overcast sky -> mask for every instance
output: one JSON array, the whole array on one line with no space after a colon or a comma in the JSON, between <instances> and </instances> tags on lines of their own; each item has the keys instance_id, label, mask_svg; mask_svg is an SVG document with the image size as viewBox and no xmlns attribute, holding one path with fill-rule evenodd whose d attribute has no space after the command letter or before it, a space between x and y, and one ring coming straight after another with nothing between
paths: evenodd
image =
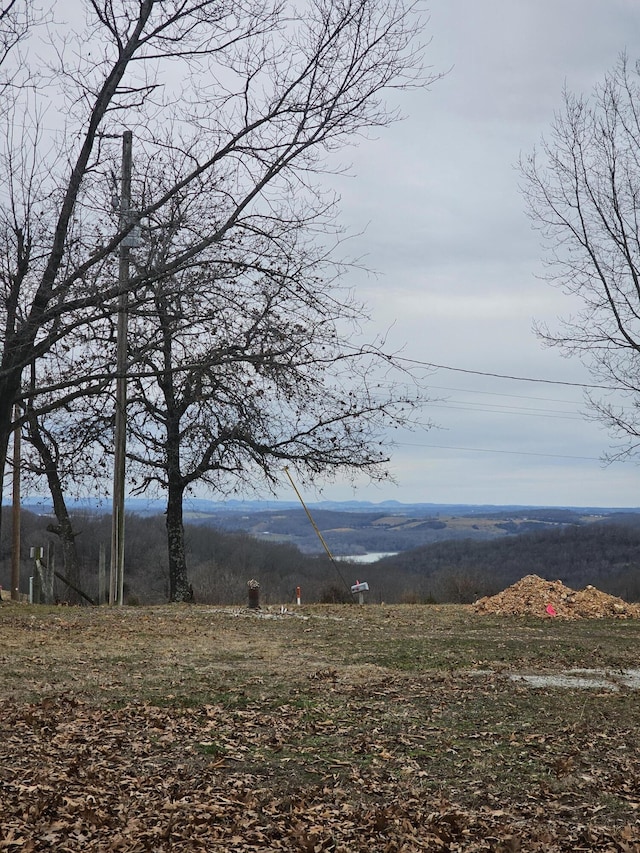
<instances>
[{"instance_id":1,"label":"overcast sky","mask_svg":"<svg viewBox=\"0 0 640 853\"><path fill-rule=\"evenodd\" d=\"M371 331L387 335L387 351L400 351L411 362L443 366L417 372L433 401L419 416L436 426L401 435L389 468L396 483L381 485L334 483L307 498L412 502L640 507L640 469L634 460L607 466L599 460L612 443L605 429L586 419L581 385L593 381L583 365L541 345L532 330L534 319L554 326L556 318L572 312L568 299L542 279L542 248L524 212L517 164L548 131L565 89L587 95L626 50L632 62L640 58L640 3L636 0L425 0L429 16L423 38L431 71L445 75L428 89L397 95L406 119L349 152L352 176L332 180L342 198L343 224L354 234L349 253L363 258L377 276L351 271L346 280L371 310ZM295 498L286 481L278 496ZM503 376L548 380L535 382L498 377Z\"/></svg>"},{"instance_id":2,"label":"overcast sky","mask_svg":"<svg viewBox=\"0 0 640 853\"><path fill-rule=\"evenodd\" d=\"M427 56L435 71L449 71L427 91L405 95L400 104L408 119L353 151L354 177L338 181L346 226L366 232L351 245L380 276L351 275L358 294L370 306L374 329L390 327L388 349L404 346L405 357L458 369L424 372L424 383L438 400L423 411L438 427L403 436L390 465L397 485L351 487L337 484L326 487L327 498L469 503L598 506L640 506L640 470L634 461L605 466L599 460L611 443L606 430L582 417L585 410L581 388L480 376L465 370L582 384L592 381L584 366L542 346L531 330L534 319L554 325L556 317L570 314L571 305L562 293L540 279L542 252L538 238L525 215L516 165L521 154L527 155L550 126L554 111L561 107L563 86L576 93L589 93L626 49L632 61L640 57L640 3L628 0L429 0Z\"/></svg>"}]
</instances>

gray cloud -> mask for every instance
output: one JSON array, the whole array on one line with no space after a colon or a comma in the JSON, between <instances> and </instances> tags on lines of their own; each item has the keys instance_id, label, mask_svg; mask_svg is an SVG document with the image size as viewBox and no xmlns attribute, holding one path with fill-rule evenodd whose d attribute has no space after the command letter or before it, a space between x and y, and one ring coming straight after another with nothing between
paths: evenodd
<instances>
[{"instance_id":1,"label":"gray cloud","mask_svg":"<svg viewBox=\"0 0 640 853\"><path fill-rule=\"evenodd\" d=\"M343 199L344 223L363 234L352 241L351 249L381 274L375 277L354 273L349 277L359 296L370 305L373 328L388 329L389 348L404 346L404 354L416 360L502 374L588 383L592 381L582 364L542 347L531 331L534 318L551 324L580 307L542 280L542 249L524 213L516 165L520 155L530 152L550 126L554 111L560 108L563 88L588 94L624 52L640 42L640 6L630 0L521 0L434 0L430 4L428 60L436 71L451 71L427 91L405 93L398 101L408 119L353 151L353 178L336 178L335 185ZM467 406L433 406L424 412L443 428L405 436L393 456L392 469L398 482L397 488L361 488L354 496L369 499L630 506L637 504L637 471L633 462L606 467L597 460L611 443L603 428L580 417L581 390L560 385L518 382L444 371L424 376L425 385L452 387L449 397L466 400ZM499 405L516 401L504 395L521 395L520 405L541 408L546 414L501 411ZM351 487L335 485L326 490L331 497L354 497ZM572 419L560 417L570 404Z\"/></svg>"}]
</instances>

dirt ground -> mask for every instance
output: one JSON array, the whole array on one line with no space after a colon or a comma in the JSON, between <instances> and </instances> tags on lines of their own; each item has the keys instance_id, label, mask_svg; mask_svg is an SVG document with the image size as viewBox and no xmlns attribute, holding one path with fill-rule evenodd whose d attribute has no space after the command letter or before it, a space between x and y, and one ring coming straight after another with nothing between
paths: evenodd
<instances>
[{"instance_id":1,"label":"dirt ground","mask_svg":"<svg viewBox=\"0 0 640 853\"><path fill-rule=\"evenodd\" d=\"M611 617L571 619L474 613L474 607L367 606L311 607L289 612L180 606L155 608L43 608L4 603L0 609L0 850L17 851L379 851L383 853L421 851L640 851L640 760L637 747L638 695L623 683L607 688L532 687L512 676L556 673L589 663L612 673L636 666L640 619Z\"/></svg>"}]
</instances>

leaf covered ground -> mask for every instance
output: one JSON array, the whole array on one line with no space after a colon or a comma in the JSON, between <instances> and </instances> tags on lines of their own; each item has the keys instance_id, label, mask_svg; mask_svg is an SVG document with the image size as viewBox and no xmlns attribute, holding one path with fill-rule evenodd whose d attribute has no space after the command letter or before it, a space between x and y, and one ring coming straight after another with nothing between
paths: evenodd
<instances>
[{"instance_id":1,"label":"leaf covered ground","mask_svg":"<svg viewBox=\"0 0 640 853\"><path fill-rule=\"evenodd\" d=\"M570 621L482 616L465 607L372 606L314 607L286 614L200 607L126 608L38 608L4 603L0 609L0 851L381 851L640 851L640 759L637 748L638 696L615 676L637 664L639 620ZM589 665L609 674L607 688L530 687L512 679L513 674L552 674Z\"/></svg>"}]
</instances>

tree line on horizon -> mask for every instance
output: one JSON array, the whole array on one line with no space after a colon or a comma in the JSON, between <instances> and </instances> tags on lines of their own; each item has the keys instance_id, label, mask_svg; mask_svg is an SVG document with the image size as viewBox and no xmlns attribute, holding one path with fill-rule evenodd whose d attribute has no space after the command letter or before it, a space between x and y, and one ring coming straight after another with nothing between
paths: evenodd
<instances>
[{"instance_id":1,"label":"tree line on horizon","mask_svg":"<svg viewBox=\"0 0 640 853\"><path fill-rule=\"evenodd\" d=\"M324 553L309 554L288 543L267 542L241 531L224 531L209 525L185 525L185 537L195 603L244 606L247 602L247 583L257 579L263 604L289 604L295 602L297 586L301 588L303 603L336 603L353 601L349 589L356 580L366 580L371 588L367 599L373 603L470 603L486 595L496 594L531 573L580 590L589 584L628 601L640 601L640 522L636 517L511 535L492 541L454 540L417 547L366 565L339 560L334 566ZM125 604L161 604L170 600L169 570L164 542L164 517L146 516L127 516L127 550L125 582ZM73 518L78 534L81 588L95 603L99 601L98 568L101 547L109 547L110 516L87 513ZM51 519L25 511L22 528L23 554L28 555L30 547L42 547L46 556L62 564L60 541L47 528ZM10 577L10 544L6 532L0 541L0 584L7 589ZM81 602L60 580L55 583L59 601ZM26 556L22 562L22 592L26 594L33 565Z\"/></svg>"}]
</instances>

